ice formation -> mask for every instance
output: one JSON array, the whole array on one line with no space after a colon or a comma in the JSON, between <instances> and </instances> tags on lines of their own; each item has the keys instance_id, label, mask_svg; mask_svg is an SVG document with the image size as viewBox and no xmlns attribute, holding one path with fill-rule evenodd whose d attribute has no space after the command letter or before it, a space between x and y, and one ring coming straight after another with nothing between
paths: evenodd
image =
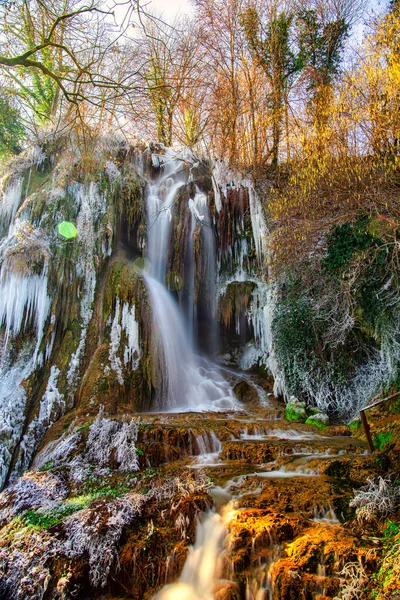
<instances>
[{"instance_id":1,"label":"ice formation","mask_svg":"<svg viewBox=\"0 0 400 600\"><path fill-rule=\"evenodd\" d=\"M52 365L45 392L41 398L38 415L33 419L29 425L28 430L21 440L18 458L12 474L13 479L29 467L34 453L47 430L56 419L60 417L64 410L64 396L57 390L57 381L61 371L55 366Z\"/></svg>"},{"instance_id":2,"label":"ice formation","mask_svg":"<svg viewBox=\"0 0 400 600\"><path fill-rule=\"evenodd\" d=\"M127 365L131 362L133 371L138 367L141 352L140 348L139 327L135 317L135 305L130 306L128 303L124 303L122 309L121 326L127 337L127 344L124 349L124 364Z\"/></svg>"},{"instance_id":3,"label":"ice formation","mask_svg":"<svg viewBox=\"0 0 400 600\"><path fill-rule=\"evenodd\" d=\"M3 195L0 201L0 223L4 228L8 227L14 218L21 202L23 179L22 177L17 177L11 184L7 185L3 193Z\"/></svg>"},{"instance_id":4,"label":"ice formation","mask_svg":"<svg viewBox=\"0 0 400 600\"><path fill-rule=\"evenodd\" d=\"M254 239L257 256L261 265L267 254L268 231L266 222L261 203L257 193L252 182L248 180L247 185L249 196L249 202L253 236Z\"/></svg>"},{"instance_id":5,"label":"ice formation","mask_svg":"<svg viewBox=\"0 0 400 600\"><path fill-rule=\"evenodd\" d=\"M135 305L130 306L129 303L124 303L121 312L119 296L116 300L115 314L111 326L109 356L111 367L117 375L117 379L121 386L124 383L122 369L122 363L118 353L120 349L122 332L124 332L126 337L126 342L123 349L124 365L126 366L131 363L132 370L136 370L139 364L140 356L141 355L139 337L139 327L135 317Z\"/></svg>"},{"instance_id":6,"label":"ice formation","mask_svg":"<svg viewBox=\"0 0 400 600\"><path fill-rule=\"evenodd\" d=\"M29 345L25 345L21 351L16 361L11 366L8 354L0 361L0 490L6 481L14 450L21 438L24 424L26 403L26 392L22 383L32 372L34 368L33 353L33 348Z\"/></svg>"},{"instance_id":7,"label":"ice formation","mask_svg":"<svg viewBox=\"0 0 400 600\"><path fill-rule=\"evenodd\" d=\"M40 275L33 274L25 276L13 272L9 272L2 267L0 270L0 326L5 326L6 344L10 335L17 336L30 322L34 322L36 330L37 340L37 344L35 354L37 354L42 338L44 326L50 310L50 298L47 293L48 278L47 271L47 267L45 267Z\"/></svg>"},{"instance_id":8,"label":"ice formation","mask_svg":"<svg viewBox=\"0 0 400 600\"><path fill-rule=\"evenodd\" d=\"M112 323L110 337L110 344L109 357L112 370L113 369L117 376L118 383L122 386L124 382L122 372L122 366L121 361L117 353L120 347L121 335L120 314L120 301L118 296L116 302L115 315Z\"/></svg>"},{"instance_id":9,"label":"ice formation","mask_svg":"<svg viewBox=\"0 0 400 600\"><path fill-rule=\"evenodd\" d=\"M93 304L96 286L95 251L96 243L99 237L100 222L107 209L107 202L106 195L100 192L96 183L92 181L89 185L81 184L74 184L71 189L75 199L76 206L79 211L77 221L78 238L80 246L80 253L79 260L76 266L77 275L83 277L83 284L80 310L81 322L81 333L78 347L71 357L68 370L68 380L70 384L70 396L72 397L76 389L80 363L85 349L87 329L93 313Z\"/></svg>"}]
</instances>

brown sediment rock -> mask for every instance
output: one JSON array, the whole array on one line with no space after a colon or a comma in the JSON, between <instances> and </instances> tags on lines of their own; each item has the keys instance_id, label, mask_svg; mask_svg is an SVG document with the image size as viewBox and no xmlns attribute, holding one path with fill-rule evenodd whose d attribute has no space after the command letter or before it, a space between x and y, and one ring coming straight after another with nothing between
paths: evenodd
<instances>
[{"instance_id":1,"label":"brown sediment rock","mask_svg":"<svg viewBox=\"0 0 400 600\"><path fill-rule=\"evenodd\" d=\"M216 600L240 600L240 593L239 588L237 584L233 582L228 582L221 580L214 586L213 593Z\"/></svg>"},{"instance_id":2,"label":"brown sediment rock","mask_svg":"<svg viewBox=\"0 0 400 600\"><path fill-rule=\"evenodd\" d=\"M236 396L242 403L246 404L259 401L259 396L257 390L246 381L244 380L238 383L234 386L233 390Z\"/></svg>"}]
</instances>

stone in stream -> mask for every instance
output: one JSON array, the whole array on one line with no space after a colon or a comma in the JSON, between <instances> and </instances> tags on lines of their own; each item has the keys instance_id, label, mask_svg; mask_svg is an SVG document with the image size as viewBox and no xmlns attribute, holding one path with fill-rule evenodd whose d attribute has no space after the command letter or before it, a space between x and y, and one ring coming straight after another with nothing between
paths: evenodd
<instances>
[{"instance_id":1,"label":"stone in stream","mask_svg":"<svg viewBox=\"0 0 400 600\"><path fill-rule=\"evenodd\" d=\"M256 388L253 386L251 386L247 381L243 380L234 385L233 391L238 400L245 404L253 403L259 401L259 395Z\"/></svg>"}]
</instances>

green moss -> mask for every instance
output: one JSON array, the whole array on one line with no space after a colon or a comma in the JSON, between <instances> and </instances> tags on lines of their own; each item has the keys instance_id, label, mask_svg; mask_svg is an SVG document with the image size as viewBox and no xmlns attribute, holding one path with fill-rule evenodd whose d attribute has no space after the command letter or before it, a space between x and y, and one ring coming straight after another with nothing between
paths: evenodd
<instances>
[{"instance_id":1,"label":"green moss","mask_svg":"<svg viewBox=\"0 0 400 600\"><path fill-rule=\"evenodd\" d=\"M321 430L325 430L327 427L328 426L317 419L314 419L313 416L309 416L305 422L305 424L313 425L317 427L317 428Z\"/></svg>"},{"instance_id":2,"label":"green moss","mask_svg":"<svg viewBox=\"0 0 400 600\"><path fill-rule=\"evenodd\" d=\"M43 472L48 471L52 469L54 465L53 461L49 461L45 463L39 468L40 473L41 472Z\"/></svg>"},{"instance_id":3,"label":"green moss","mask_svg":"<svg viewBox=\"0 0 400 600\"><path fill-rule=\"evenodd\" d=\"M349 424L349 428L352 432L356 431L361 428L362 424L361 419L358 419L353 421Z\"/></svg>"},{"instance_id":4,"label":"green moss","mask_svg":"<svg viewBox=\"0 0 400 600\"><path fill-rule=\"evenodd\" d=\"M80 488L81 493L92 500L94 500L103 497L112 498L116 498L131 491L133 486L136 484L137 476L133 474L129 474L119 479L115 478L107 480L101 479L94 477L90 478L83 483Z\"/></svg>"},{"instance_id":5,"label":"green moss","mask_svg":"<svg viewBox=\"0 0 400 600\"><path fill-rule=\"evenodd\" d=\"M392 432L385 432L383 433L378 433L375 438L374 442L374 447L380 450L382 450L386 444L389 444L392 440Z\"/></svg>"},{"instance_id":6,"label":"green moss","mask_svg":"<svg viewBox=\"0 0 400 600\"><path fill-rule=\"evenodd\" d=\"M93 421L89 421L89 422L81 426L76 429L76 433L83 431L87 429L92 425Z\"/></svg>"},{"instance_id":7,"label":"green moss","mask_svg":"<svg viewBox=\"0 0 400 600\"><path fill-rule=\"evenodd\" d=\"M307 418L306 412L304 408L295 404L290 403L286 406L285 411L285 419L289 421L298 421L305 422Z\"/></svg>"},{"instance_id":8,"label":"green moss","mask_svg":"<svg viewBox=\"0 0 400 600\"><path fill-rule=\"evenodd\" d=\"M66 517L86 507L94 498L88 497L77 497L68 500L55 508L47 511L40 510L29 510L23 513L21 517L26 524L38 529L48 529L56 525Z\"/></svg>"},{"instance_id":9,"label":"green moss","mask_svg":"<svg viewBox=\"0 0 400 600\"><path fill-rule=\"evenodd\" d=\"M383 536L384 541L387 542L399 534L400 534L400 524L396 522L390 520L386 522L384 531Z\"/></svg>"}]
</instances>

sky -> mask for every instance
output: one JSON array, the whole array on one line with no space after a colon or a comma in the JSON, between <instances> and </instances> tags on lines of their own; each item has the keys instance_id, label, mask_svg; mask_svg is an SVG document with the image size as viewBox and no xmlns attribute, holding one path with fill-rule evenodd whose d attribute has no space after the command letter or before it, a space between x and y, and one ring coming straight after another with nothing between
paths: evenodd
<instances>
[{"instance_id":1,"label":"sky","mask_svg":"<svg viewBox=\"0 0 400 600\"><path fill-rule=\"evenodd\" d=\"M150 11L153 7L155 11L162 13L169 16L174 17L178 15L183 13L190 14L194 12L192 6L188 0L142 0L142 7L146 4L146 8L150 9Z\"/></svg>"}]
</instances>

